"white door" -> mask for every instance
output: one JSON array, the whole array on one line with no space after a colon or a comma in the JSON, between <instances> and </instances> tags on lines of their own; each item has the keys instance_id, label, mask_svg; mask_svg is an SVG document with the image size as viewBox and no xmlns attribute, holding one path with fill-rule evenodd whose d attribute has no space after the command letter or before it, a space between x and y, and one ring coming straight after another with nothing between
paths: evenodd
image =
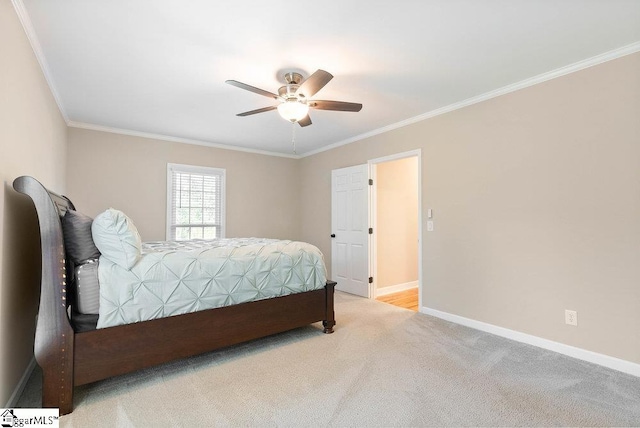
<instances>
[{"instance_id":1,"label":"white door","mask_svg":"<svg viewBox=\"0 0 640 428\"><path fill-rule=\"evenodd\" d=\"M333 279L337 282L336 289L369 298L370 294L369 277L369 236L368 213L369 201L368 164L332 170L332 242L331 263Z\"/></svg>"}]
</instances>

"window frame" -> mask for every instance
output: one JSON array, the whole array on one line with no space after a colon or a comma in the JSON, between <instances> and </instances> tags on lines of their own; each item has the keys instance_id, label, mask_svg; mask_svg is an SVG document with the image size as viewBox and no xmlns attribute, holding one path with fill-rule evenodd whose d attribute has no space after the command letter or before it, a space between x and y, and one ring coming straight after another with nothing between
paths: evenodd
<instances>
[{"instance_id":1,"label":"window frame","mask_svg":"<svg viewBox=\"0 0 640 428\"><path fill-rule=\"evenodd\" d=\"M218 238L225 238L226 234L226 169L222 168L208 167L183 164L167 163L166 210L166 241L177 240L172 235L172 225L171 221L173 204L173 172L207 175L215 175L221 177L221 185L220 187L222 192L221 199L220 233Z\"/></svg>"}]
</instances>

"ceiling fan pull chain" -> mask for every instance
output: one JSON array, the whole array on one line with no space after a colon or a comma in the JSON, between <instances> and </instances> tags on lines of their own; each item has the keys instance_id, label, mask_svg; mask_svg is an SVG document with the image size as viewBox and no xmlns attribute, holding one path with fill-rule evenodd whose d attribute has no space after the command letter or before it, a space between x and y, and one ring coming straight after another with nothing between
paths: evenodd
<instances>
[{"instance_id":1,"label":"ceiling fan pull chain","mask_svg":"<svg viewBox=\"0 0 640 428\"><path fill-rule=\"evenodd\" d=\"M295 122L292 122L292 139L293 149L293 153L297 155L296 147L295 134Z\"/></svg>"}]
</instances>

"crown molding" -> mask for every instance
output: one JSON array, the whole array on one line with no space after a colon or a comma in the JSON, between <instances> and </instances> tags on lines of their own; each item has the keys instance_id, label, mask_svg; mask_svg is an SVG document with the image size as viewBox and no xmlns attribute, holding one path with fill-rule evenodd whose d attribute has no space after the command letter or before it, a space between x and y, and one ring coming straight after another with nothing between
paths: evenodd
<instances>
[{"instance_id":1,"label":"crown molding","mask_svg":"<svg viewBox=\"0 0 640 428\"><path fill-rule=\"evenodd\" d=\"M184 144L196 145L219 149L237 151L255 154L295 159L299 159L300 155L292 155L255 149L247 148L204 141L164 135L104 126L80 122L70 121L66 124L70 127L110 133L158 140Z\"/></svg>"},{"instance_id":2,"label":"crown molding","mask_svg":"<svg viewBox=\"0 0 640 428\"><path fill-rule=\"evenodd\" d=\"M635 53L640 51L640 42L636 42L599 55L544 73L538 75L471 98L398 122L337 142L319 149L302 154L301 157L305 157L313 155L381 134L441 115L456 110L494 98L532 86L569 74L615 59Z\"/></svg>"},{"instance_id":3,"label":"crown molding","mask_svg":"<svg viewBox=\"0 0 640 428\"><path fill-rule=\"evenodd\" d=\"M68 125L69 121L69 118L63 106L59 93L56 88L53 78L49 70L48 64L45 57L29 16L22 0L11 0L14 8L22 25L42 71L45 79L61 114L64 120Z\"/></svg>"},{"instance_id":4,"label":"crown molding","mask_svg":"<svg viewBox=\"0 0 640 428\"><path fill-rule=\"evenodd\" d=\"M311 156L397 129L497 97L594 66L611 60L635 53L640 51L640 41L586 59L503 87L483 94L382 127L299 155L289 155L280 153L207 142L196 140L101 126L99 125L71 121L66 113L55 85L42 49L22 0L11 0L30 43L60 112L68 126L73 127L161 140L258 154L297 159Z\"/></svg>"}]
</instances>

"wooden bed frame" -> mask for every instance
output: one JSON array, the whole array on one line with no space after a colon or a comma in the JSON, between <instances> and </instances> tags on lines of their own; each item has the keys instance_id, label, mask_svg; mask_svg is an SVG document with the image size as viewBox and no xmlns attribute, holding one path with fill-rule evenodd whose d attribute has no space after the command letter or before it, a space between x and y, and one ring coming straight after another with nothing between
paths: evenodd
<instances>
[{"instance_id":1,"label":"wooden bed frame","mask_svg":"<svg viewBox=\"0 0 640 428\"><path fill-rule=\"evenodd\" d=\"M325 333L332 333L335 324L334 307L334 281L328 281L323 289L137 323L75 333L69 314L69 301L67 297L68 268L60 218L69 208L75 209L70 200L48 190L33 177L21 176L14 181L13 186L18 192L28 195L33 201L37 212L41 239L42 268L41 292L34 348L35 358L43 372L42 406L59 408L61 415L73 412L73 387L152 366L259 338L322 321Z\"/></svg>"}]
</instances>

